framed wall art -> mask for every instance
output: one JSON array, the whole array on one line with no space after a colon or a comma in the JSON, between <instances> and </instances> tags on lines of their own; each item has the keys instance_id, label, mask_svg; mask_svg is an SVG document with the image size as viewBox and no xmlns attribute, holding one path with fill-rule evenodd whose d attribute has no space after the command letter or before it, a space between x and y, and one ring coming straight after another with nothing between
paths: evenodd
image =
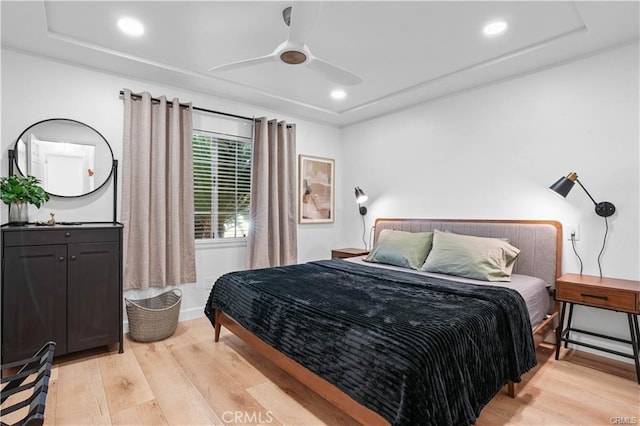
<instances>
[{"instance_id":1,"label":"framed wall art","mask_svg":"<svg viewBox=\"0 0 640 426\"><path fill-rule=\"evenodd\" d=\"M298 184L298 223L303 224L333 223L335 219L335 161L332 159L304 155L300 154L298 168L299 179Z\"/></svg>"}]
</instances>

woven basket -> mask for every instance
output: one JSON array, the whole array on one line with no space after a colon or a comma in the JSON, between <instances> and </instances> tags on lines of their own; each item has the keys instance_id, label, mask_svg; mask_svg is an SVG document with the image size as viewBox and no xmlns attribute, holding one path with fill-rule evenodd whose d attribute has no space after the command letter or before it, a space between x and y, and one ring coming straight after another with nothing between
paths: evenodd
<instances>
[{"instance_id":1,"label":"woven basket","mask_svg":"<svg viewBox=\"0 0 640 426\"><path fill-rule=\"evenodd\" d=\"M177 327L178 320L182 296L182 292L178 289L174 289L169 291L147 299L133 300L125 298L126 309L129 323L129 329L131 337L135 340L141 342L151 342L164 339L173 335Z\"/></svg>"}]
</instances>

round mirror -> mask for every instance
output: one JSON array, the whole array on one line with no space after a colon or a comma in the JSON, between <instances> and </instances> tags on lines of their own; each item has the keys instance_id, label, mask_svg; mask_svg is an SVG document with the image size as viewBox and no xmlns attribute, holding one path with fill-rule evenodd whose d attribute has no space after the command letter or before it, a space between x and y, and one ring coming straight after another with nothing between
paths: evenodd
<instances>
[{"instance_id":1,"label":"round mirror","mask_svg":"<svg viewBox=\"0 0 640 426\"><path fill-rule=\"evenodd\" d=\"M31 175L40 179L43 189L51 195L63 197L79 197L96 191L106 183L111 175L114 157L110 145L100 133L91 127L76 120L57 118L40 121L32 125L22 132L15 144L14 152L16 165L21 175Z\"/></svg>"}]
</instances>

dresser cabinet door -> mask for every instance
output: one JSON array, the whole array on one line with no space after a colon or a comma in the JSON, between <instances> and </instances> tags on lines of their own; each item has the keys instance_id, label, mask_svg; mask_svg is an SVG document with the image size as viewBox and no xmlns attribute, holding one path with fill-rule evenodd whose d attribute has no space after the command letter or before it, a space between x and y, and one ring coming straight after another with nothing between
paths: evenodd
<instances>
[{"instance_id":1,"label":"dresser cabinet door","mask_svg":"<svg viewBox=\"0 0 640 426\"><path fill-rule=\"evenodd\" d=\"M3 308L2 313L2 363L29 358L49 340L56 341L56 355L67 354L67 246L63 245L4 247L4 273L2 285Z\"/></svg>"},{"instance_id":2,"label":"dresser cabinet door","mask_svg":"<svg viewBox=\"0 0 640 426\"><path fill-rule=\"evenodd\" d=\"M119 242L98 242L96 243L68 244L68 352L73 352L116 342L119 340L119 300L120 296L119 291L120 276L119 263Z\"/></svg>"}]
</instances>

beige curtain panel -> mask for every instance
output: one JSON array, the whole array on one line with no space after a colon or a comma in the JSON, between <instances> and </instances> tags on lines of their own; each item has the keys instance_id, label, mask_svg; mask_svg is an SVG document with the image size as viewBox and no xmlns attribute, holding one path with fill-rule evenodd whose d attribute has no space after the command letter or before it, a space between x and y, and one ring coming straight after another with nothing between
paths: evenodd
<instances>
[{"instance_id":1,"label":"beige curtain panel","mask_svg":"<svg viewBox=\"0 0 640 426\"><path fill-rule=\"evenodd\" d=\"M247 268L252 269L285 265L297 263L296 176L296 129L294 124L260 118L255 120L254 131L250 216L251 220L248 236L247 253Z\"/></svg>"},{"instance_id":2,"label":"beige curtain panel","mask_svg":"<svg viewBox=\"0 0 640 426\"><path fill-rule=\"evenodd\" d=\"M124 225L124 289L140 289L196 282L195 261L192 139L192 106L181 106L177 98L168 104L164 96L155 101L147 91L137 96L125 88L124 93L124 124L122 202L122 221Z\"/></svg>"}]
</instances>

